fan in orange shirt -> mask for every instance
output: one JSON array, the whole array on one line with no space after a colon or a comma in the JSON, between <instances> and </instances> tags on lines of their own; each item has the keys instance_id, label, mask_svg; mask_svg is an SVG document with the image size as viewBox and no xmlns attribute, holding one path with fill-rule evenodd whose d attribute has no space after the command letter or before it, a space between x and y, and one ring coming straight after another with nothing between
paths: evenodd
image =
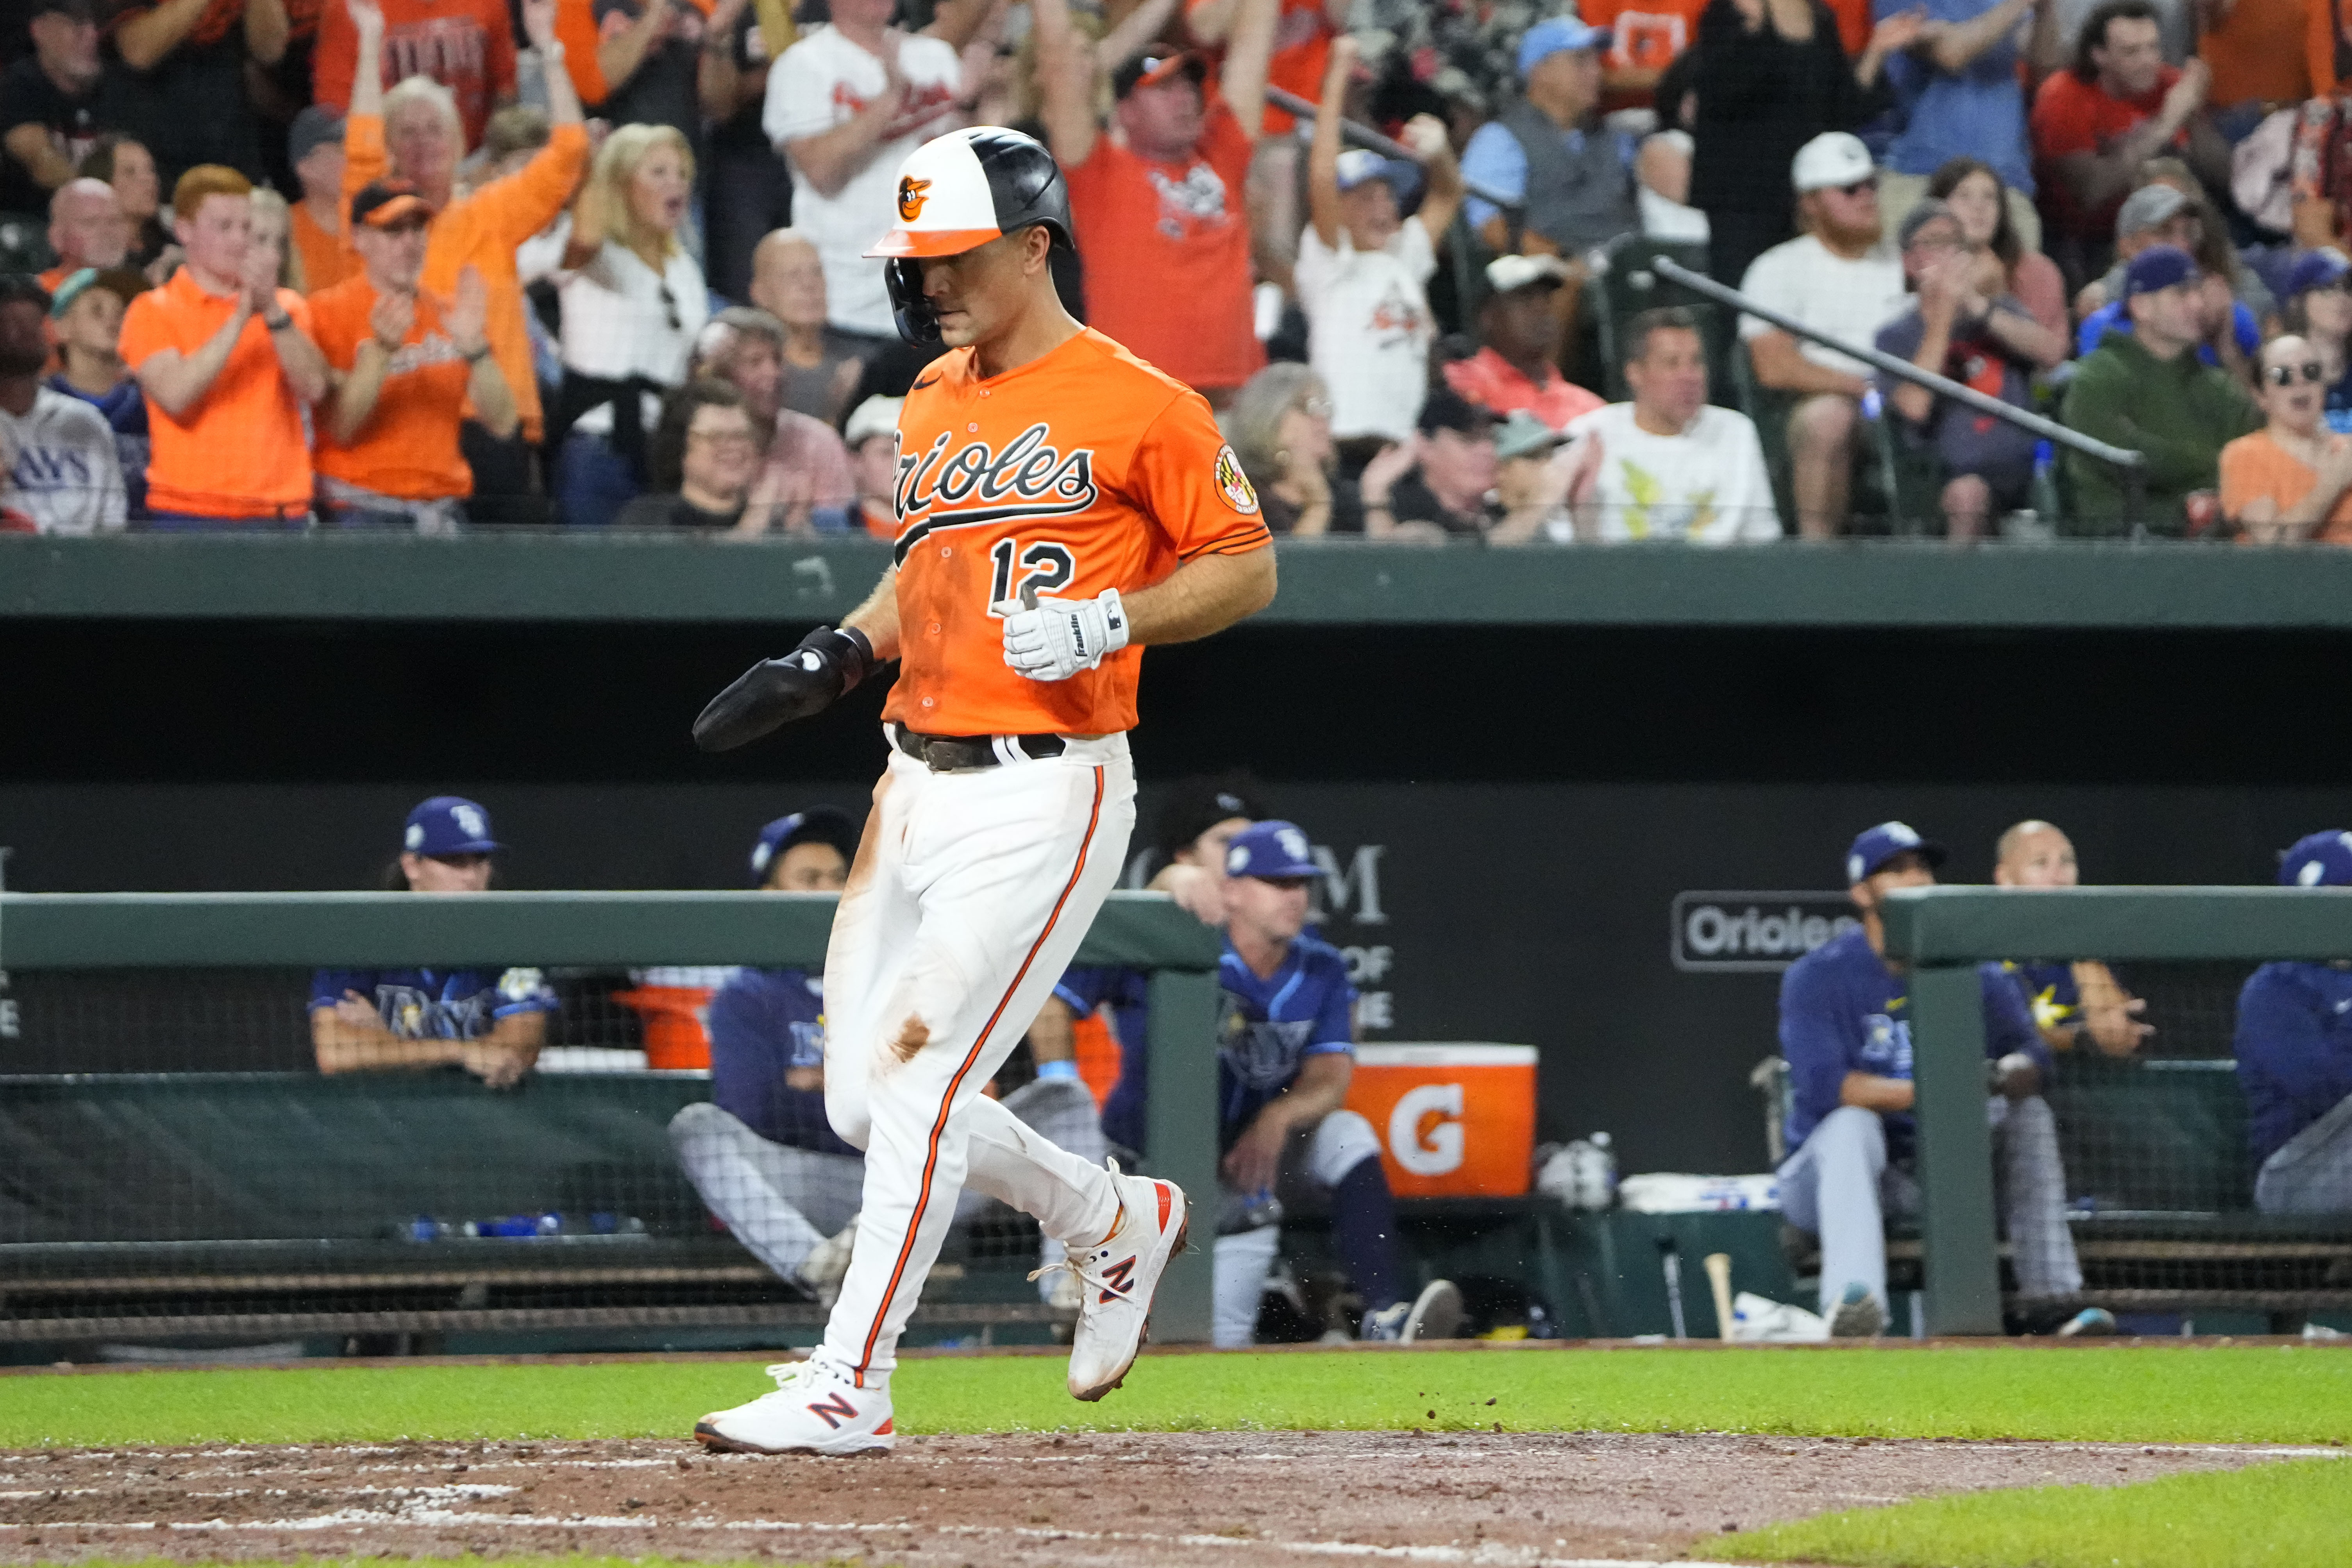
<instances>
[{"instance_id":1,"label":"fan in orange shirt","mask_svg":"<svg viewBox=\"0 0 2352 1568\"><path fill-rule=\"evenodd\" d=\"M342 527L413 527L422 532L455 532L473 478L459 448L459 428L466 408L500 438L511 434L518 421L515 401L486 340L487 289L474 268L461 269L453 299L446 302L419 288L432 207L404 182L380 181L362 189L352 201L350 234L364 271L310 298L315 332L334 376L335 394L320 416L315 461L328 519Z\"/></svg>"},{"instance_id":2,"label":"fan in orange shirt","mask_svg":"<svg viewBox=\"0 0 2352 1568\"><path fill-rule=\"evenodd\" d=\"M148 476L151 526L300 525L310 510L312 472L302 425L303 412L324 393L329 376L323 358L307 334L310 310L299 295L277 286L278 258L270 248L251 244L251 184L242 174L223 165L200 164L180 176L173 192L174 231L187 259L166 285L140 294L126 310L118 349L148 402L152 447Z\"/></svg>"},{"instance_id":3,"label":"fan in orange shirt","mask_svg":"<svg viewBox=\"0 0 2352 1568\"><path fill-rule=\"evenodd\" d=\"M463 437L475 479L473 514L478 521L492 509L517 521L537 515L543 507L533 479L541 418L517 258L518 247L549 226L570 201L588 163L589 147L580 105L555 31L556 0L520 0L522 28L544 63L551 135L522 169L457 195L454 179L465 149L459 114L446 92L427 79L404 79L399 102L389 104L381 82L385 18L373 0L339 0L350 6L359 48L346 134L346 195L388 174L411 181L436 210L428 233L421 288L446 295L455 289L464 267L475 267L488 289L487 337L520 412L519 434L503 440L476 420Z\"/></svg>"},{"instance_id":4,"label":"fan in orange shirt","mask_svg":"<svg viewBox=\"0 0 2352 1568\"><path fill-rule=\"evenodd\" d=\"M2352 437L2331 432L2324 423L2325 370L2319 350L2307 340L2290 334L2273 339L2261 352L2258 397L2267 419L2265 428L2229 442L2219 455L2220 502L2224 516L2240 527L2242 542L2262 544L2317 541L2334 544L2352 543Z\"/></svg>"},{"instance_id":5,"label":"fan in orange shirt","mask_svg":"<svg viewBox=\"0 0 2352 1568\"><path fill-rule=\"evenodd\" d=\"M1042 118L1052 150L1066 177L1078 250L1086 257L1088 322L1150 363L1222 405L1265 363L1254 329L1251 227L1244 184L1261 133L1277 0L1241 0L1216 92L1209 92L1204 63L1190 54L1151 55L1128 61L1112 73L1113 118L1108 128L1097 119L1096 54L1073 28L1065 0L1035 0Z\"/></svg>"},{"instance_id":6,"label":"fan in orange shirt","mask_svg":"<svg viewBox=\"0 0 2352 1568\"><path fill-rule=\"evenodd\" d=\"M343 187L345 124L340 113L315 102L303 108L294 118L288 133L288 159L300 187L301 196L289 204L289 238L300 258L303 290L313 295L359 273L360 262L346 233L348 202Z\"/></svg>"}]
</instances>

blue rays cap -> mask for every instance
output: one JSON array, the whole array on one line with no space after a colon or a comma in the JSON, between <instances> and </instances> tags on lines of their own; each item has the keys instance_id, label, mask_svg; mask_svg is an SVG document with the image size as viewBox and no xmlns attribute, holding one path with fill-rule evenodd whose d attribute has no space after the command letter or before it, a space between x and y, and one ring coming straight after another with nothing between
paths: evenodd
<instances>
[{"instance_id":1,"label":"blue rays cap","mask_svg":"<svg viewBox=\"0 0 2352 1568\"><path fill-rule=\"evenodd\" d=\"M1941 844L1926 838L1906 824L1898 820L1883 823L1864 831L1853 841L1844 861L1848 886L1862 883L1901 853L1917 853L1930 867L1939 866L1947 859L1947 851Z\"/></svg>"},{"instance_id":2,"label":"blue rays cap","mask_svg":"<svg viewBox=\"0 0 2352 1568\"><path fill-rule=\"evenodd\" d=\"M2276 879L2281 885L2307 888L2352 886L2352 834L2340 830L2326 830L2303 837L2282 856Z\"/></svg>"},{"instance_id":3,"label":"blue rays cap","mask_svg":"<svg viewBox=\"0 0 2352 1568\"><path fill-rule=\"evenodd\" d=\"M402 844L405 851L436 858L465 854L484 854L500 851L506 847L493 838L489 815L481 805L462 797L443 795L421 802L407 816Z\"/></svg>"},{"instance_id":4,"label":"blue rays cap","mask_svg":"<svg viewBox=\"0 0 2352 1568\"><path fill-rule=\"evenodd\" d=\"M1389 158L1365 148L1351 148L1339 154L1334 174L1339 189L1344 193L1376 178L1389 184L1399 204L1406 203L1421 185L1419 169L1407 160Z\"/></svg>"},{"instance_id":5,"label":"blue rays cap","mask_svg":"<svg viewBox=\"0 0 2352 1568\"><path fill-rule=\"evenodd\" d=\"M833 845L847 863L855 860L860 829L846 812L829 806L818 806L775 819L762 828L749 858L752 882L757 886L764 883L774 862L797 844L814 841Z\"/></svg>"},{"instance_id":6,"label":"blue rays cap","mask_svg":"<svg viewBox=\"0 0 2352 1568\"><path fill-rule=\"evenodd\" d=\"M1226 850L1225 871L1228 876L1251 876L1265 879L1308 878L1321 875L1321 869L1314 861L1311 844L1304 831L1291 822L1277 819L1259 820L1234 836Z\"/></svg>"}]
</instances>

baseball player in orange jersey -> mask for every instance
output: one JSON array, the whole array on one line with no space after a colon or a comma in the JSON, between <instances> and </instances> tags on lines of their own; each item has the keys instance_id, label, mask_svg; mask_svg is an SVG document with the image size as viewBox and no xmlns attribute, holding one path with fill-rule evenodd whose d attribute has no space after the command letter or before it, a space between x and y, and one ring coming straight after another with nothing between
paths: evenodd
<instances>
[{"instance_id":1,"label":"baseball player in orange jersey","mask_svg":"<svg viewBox=\"0 0 2352 1568\"><path fill-rule=\"evenodd\" d=\"M825 967L827 1118L867 1158L853 1258L823 1342L805 1361L770 1367L777 1390L697 1423L697 1436L718 1449L843 1454L890 1447L893 1352L967 1183L1033 1215L1066 1246L1083 1290L1067 1376L1073 1396L1092 1401L1118 1386L1137 1356L1157 1279L1187 1235L1189 1203L1174 1184L1088 1165L1040 1137L981 1092L1050 994L1122 868L1135 806L1129 744L1142 647L1208 637L1270 603L1276 572L1257 500L1201 396L1067 315L1050 281L1050 250L1072 243L1066 189L1055 161L1036 141L1006 130L977 127L929 141L902 165L896 226L877 243L901 335L950 347L918 377L898 418L896 564L859 610L740 678L697 720L698 743L723 750L823 709L890 658L902 665L884 713L889 754L833 928Z\"/></svg>"}]
</instances>

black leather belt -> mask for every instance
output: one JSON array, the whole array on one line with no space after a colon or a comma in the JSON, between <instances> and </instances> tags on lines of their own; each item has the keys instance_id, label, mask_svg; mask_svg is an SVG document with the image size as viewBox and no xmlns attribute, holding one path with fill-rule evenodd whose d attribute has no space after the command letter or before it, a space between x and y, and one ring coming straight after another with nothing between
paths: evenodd
<instances>
[{"instance_id":1,"label":"black leather belt","mask_svg":"<svg viewBox=\"0 0 2352 1568\"><path fill-rule=\"evenodd\" d=\"M992 768L1003 761L996 748L1000 740L1032 759L1040 760L1062 755L1067 745L1062 735L1050 733L1002 736L934 736L917 733L894 725L893 738L896 748L936 772Z\"/></svg>"}]
</instances>

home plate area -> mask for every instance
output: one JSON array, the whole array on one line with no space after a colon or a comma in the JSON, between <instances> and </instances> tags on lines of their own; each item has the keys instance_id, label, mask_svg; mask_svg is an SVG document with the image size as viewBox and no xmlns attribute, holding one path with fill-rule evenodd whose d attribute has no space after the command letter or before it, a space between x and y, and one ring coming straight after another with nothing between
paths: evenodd
<instances>
[{"instance_id":1,"label":"home plate area","mask_svg":"<svg viewBox=\"0 0 2352 1568\"><path fill-rule=\"evenodd\" d=\"M1708 1540L1734 1529L1954 1490L2072 1483L2116 1484L2289 1456L2284 1449L1612 1434L1231 1432L905 1436L894 1454L845 1460L709 1455L688 1440L10 1451L0 1455L0 1562L163 1557L188 1560L586 1554L827 1563L851 1557L912 1565L1212 1563L1242 1568L1318 1557L1506 1565L1706 1559Z\"/></svg>"}]
</instances>

